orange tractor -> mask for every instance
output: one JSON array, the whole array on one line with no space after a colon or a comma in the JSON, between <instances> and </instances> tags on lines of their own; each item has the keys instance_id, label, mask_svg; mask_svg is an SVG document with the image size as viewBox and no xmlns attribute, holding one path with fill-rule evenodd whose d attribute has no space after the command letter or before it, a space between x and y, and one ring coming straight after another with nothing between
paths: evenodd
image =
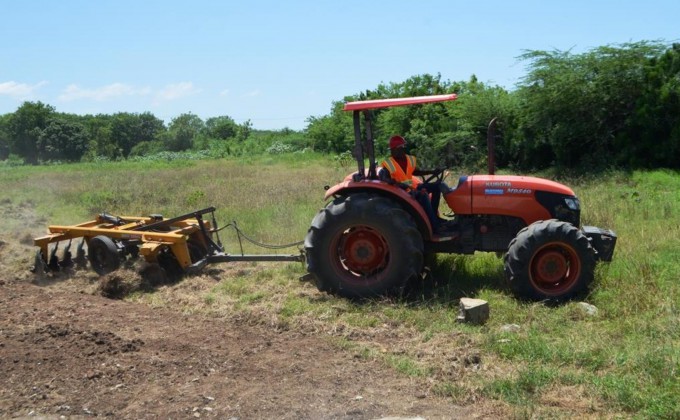
<instances>
[{"instance_id":1,"label":"orange tractor","mask_svg":"<svg viewBox=\"0 0 680 420\"><path fill-rule=\"evenodd\" d=\"M613 231L590 226L580 226L580 203L571 188L555 182L534 177L494 175L492 124L489 131L489 175L460 176L455 188L442 188L443 198L454 215L447 223L446 233L436 234L424 209L412 195L400 188L380 180L375 158L372 128L372 110L383 108L456 100L456 94L419 97L348 102L343 109L353 112L355 143L354 153L358 166L357 172L349 175L340 184L327 188L325 199L331 201L314 217L305 240L306 261L309 275L319 290L348 297L367 297L401 292L408 281L423 274L425 256L437 253L472 254L477 251L504 253L504 270L512 290L520 298L557 301L569 299L586 290L592 282L596 261L611 261L617 237ZM442 184L444 175L441 171L422 182ZM361 118L363 113L365 133L362 137Z\"/></svg>"}]
</instances>

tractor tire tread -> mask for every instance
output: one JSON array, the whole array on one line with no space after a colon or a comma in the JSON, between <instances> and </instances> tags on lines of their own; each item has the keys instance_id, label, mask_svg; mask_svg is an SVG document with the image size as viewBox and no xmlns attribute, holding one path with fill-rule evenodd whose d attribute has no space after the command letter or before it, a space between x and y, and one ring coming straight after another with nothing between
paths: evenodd
<instances>
[{"instance_id":1,"label":"tractor tire tread","mask_svg":"<svg viewBox=\"0 0 680 420\"><path fill-rule=\"evenodd\" d=\"M363 298L395 293L399 294L403 291L407 281L418 276L422 270L423 262L423 240L411 216L395 203L384 197L367 193L358 193L345 196L338 197L317 213L312 222L305 239L305 248L307 256L307 269L314 279L317 287L320 291L352 298ZM399 232L399 240L397 245L401 248L395 251L401 255L400 261L393 263L401 265L398 278L393 275L373 287L365 288L344 284L339 275L329 268L332 264L325 260L328 253L326 249L333 227L349 219L369 220L373 217L392 223L392 229Z\"/></svg>"},{"instance_id":2,"label":"tractor tire tread","mask_svg":"<svg viewBox=\"0 0 680 420\"><path fill-rule=\"evenodd\" d=\"M569 223L553 219L536 222L522 229L511 241L504 257L504 269L505 275L514 294L519 298L533 300L545 300L555 302L561 302L572 298L588 289L594 278L595 257L594 252L587 237L577 228ZM531 282L528 266L536 250L542 245L552 241L558 241L563 242L573 247L578 256L581 266L580 277L574 281L574 285L563 293L558 295L551 294L537 288Z\"/></svg>"}]
</instances>

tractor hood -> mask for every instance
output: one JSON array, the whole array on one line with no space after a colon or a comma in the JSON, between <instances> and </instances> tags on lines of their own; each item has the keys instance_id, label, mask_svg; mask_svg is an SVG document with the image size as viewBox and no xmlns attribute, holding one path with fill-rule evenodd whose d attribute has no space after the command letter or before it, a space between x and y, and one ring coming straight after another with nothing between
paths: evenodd
<instances>
[{"instance_id":1,"label":"tractor hood","mask_svg":"<svg viewBox=\"0 0 680 420\"><path fill-rule=\"evenodd\" d=\"M461 215L501 215L514 217L522 219L527 225L539 220L544 220L552 218L568 221L578 227L580 210L578 201L572 189L553 181L533 177L505 175L473 175L461 177L456 188L445 194L445 200L454 213Z\"/></svg>"},{"instance_id":2,"label":"tractor hood","mask_svg":"<svg viewBox=\"0 0 680 420\"><path fill-rule=\"evenodd\" d=\"M492 195L497 194L501 195L506 194L514 195L519 194L529 194L535 191L541 191L573 196L575 195L572 189L562 184L553 181L540 178L524 176L504 175L474 175L467 178L472 185L474 189L484 190L485 195Z\"/></svg>"}]
</instances>

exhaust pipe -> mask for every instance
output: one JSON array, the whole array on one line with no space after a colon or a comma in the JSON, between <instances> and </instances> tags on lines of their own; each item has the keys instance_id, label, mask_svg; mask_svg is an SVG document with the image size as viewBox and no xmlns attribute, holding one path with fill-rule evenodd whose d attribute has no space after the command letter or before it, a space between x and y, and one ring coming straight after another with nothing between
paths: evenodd
<instances>
[{"instance_id":1,"label":"exhaust pipe","mask_svg":"<svg viewBox=\"0 0 680 420\"><path fill-rule=\"evenodd\" d=\"M497 118L498 117L494 117L490 122L488 126L487 135L487 143L488 155L487 159L488 163L488 175L495 175L495 137Z\"/></svg>"}]
</instances>

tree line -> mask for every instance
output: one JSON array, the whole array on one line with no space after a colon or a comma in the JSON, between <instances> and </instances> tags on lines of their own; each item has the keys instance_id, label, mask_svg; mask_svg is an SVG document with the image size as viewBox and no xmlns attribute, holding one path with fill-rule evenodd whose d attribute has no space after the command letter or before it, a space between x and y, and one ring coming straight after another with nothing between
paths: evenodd
<instances>
[{"instance_id":1,"label":"tree line","mask_svg":"<svg viewBox=\"0 0 680 420\"><path fill-rule=\"evenodd\" d=\"M110 159L119 159L139 155L151 154L163 151L181 151L201 146L201 142L207 139L247 139L253 127L249 120L239 125L232 118L225 116L210 118L204 121L196 115L189 113L183 114L175 118L167 125L161 120L148 112L139 114L122 112L111 115L104 114L83 116L57 112L53 106L37 102L25 102L13 113L0 116L0 159L6 159L13 155L22 159L29 164L58 161L72 162L103 157Z\"/></svg>"},{"instance_id":2,"label":"tree line","mask_svg":"<svg viewBox=\"0 0 680 420\"><path fill-rule=\"evenodd\" d=\"M598 47L577 55L567 51L528 51L518 58L527 64L527 73L513 90L480 82L473 76L467 81L444 81L440 74L415 75L402 82L384 84L334 102L328 115L308 118L306 129L299 132L287 129L264 134L253 129L249 120L239 125L227 115L204 120L190 113L180 115L167 124L150 113L126 113L81 116L56 112L55 107L39 102L25 102L13 113L0 116L0 160L15 157L29 164L53 161L78 161L98 158L121 159L167 151L200 150L221 148L221 155L264 152L277 153L305 150L344 155L353 148L354 139L351 113L341 111L345 101L454 93L459 94L456 102L375 110L374 115L378 154L386 152L388 136L398 133L406 137L414 153L430 165L479 167L485 157L487 127L491 118L498 117L497 166L539 170L548 167L595 169L610 167L680 167L680 44L642 41L612 46Z\"/></svg>"},{"instance_id":3,"label":"tree line","mask_svg":"<svg viewBox=\"0 0 680 420\"><path fill-rule=\"evenodd\" d=\"M599 47L578 55L565 51L528 51L519 58L527 64L528 72L513 91L479 82L474 76L467 81L443 81L440 75L418 75L400 83L385 84L334 103L329 115L310 119L307 132L318 149L336 153L351 149L353 140L351 116L341 110L344 101L353 100L456 93L459 100L446 103L375 110L378 147L384 152L390 135L398 133L405 136L419 157L423 157L433 165L459 165L478 167L485 158L487 127L492 118L497 117L499 122L496 148L497 166L530 169L554 167L594 170L612 167L638 168L643 167L680 168L680 44L666 45L660 42L643 41L613 46Z\"/></svg>"}]
</instances>

